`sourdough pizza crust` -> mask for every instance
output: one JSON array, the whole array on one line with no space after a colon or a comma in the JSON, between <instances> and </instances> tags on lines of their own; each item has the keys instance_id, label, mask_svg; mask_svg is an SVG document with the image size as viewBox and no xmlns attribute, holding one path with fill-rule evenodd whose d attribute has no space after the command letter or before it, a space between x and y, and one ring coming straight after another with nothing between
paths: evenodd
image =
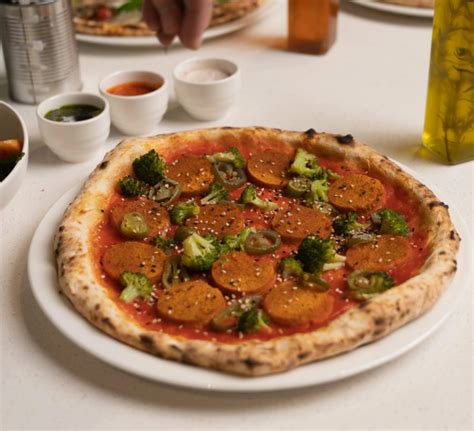
<instances>
[{"instance_id":1,"label":"sourdough pizza crust","mask_svg":"<svg viewBox=\"0 0 474 431\"><path fill-rule=\"evenodd\" d=\"M344 139L336 135L317 133L312 129L303 133L257 128L226 128L206 129L146 138L127 139L106 155L103 161L90 176L76 198L68 208L56 234L55 245L60 289L80 313L99 329L127 344L160 357L236 374L255 376L279 372L313 361L346 352L381 338L424 313L435 303L456 271L456 256L460 239L450 219L447 207L426 187L384 156L356 141ZM419 205L422 226L427 236L429 256L418 275L370 300L353 307L324 327L310 332L278 337L265 341L255 340L227 343L190 339L145 329L118 307L97 275L95 267L95 255L91 247L91 235L103 219L103 212L108 208L111 191L122 176L129 174L133 159L154 148L166 159L168 155L185 152L195 144L212 146L215 142L230 146L243 141L250 150L260 148L262 142L273 148L289 149L301 147L318 155L354 164L406 191Z\"/></svg>"}]
</instances>

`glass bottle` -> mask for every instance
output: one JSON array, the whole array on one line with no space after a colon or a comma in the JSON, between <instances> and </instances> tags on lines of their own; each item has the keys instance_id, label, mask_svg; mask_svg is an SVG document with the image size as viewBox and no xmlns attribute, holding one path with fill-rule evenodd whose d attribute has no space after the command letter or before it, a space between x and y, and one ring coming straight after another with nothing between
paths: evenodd
<instances>
[{"instance_id":1,"label":"glass bottle","mask_svg":"<svg viewBox=\"0 0 474 431\"><path fill-rule=\"evenodd\" d=\"M326 53L335 41L336 37L337 23L337 15L339 7L339 0L289 0L288 5L288 46L289 50L318 55Z\"/></svg>"},{"instance_id":2,"label":"glass bottle","mask_svg":"<svg viewBox=\"0 0 474 431\"><path fill-rule=\"evenodd\" d=\"M448 163L454 164L474 159L474 1L458 0L437 0L435 6L428 91L424 129L422 139L423 145L432 152Z\"/></svg>"}]
</instances>

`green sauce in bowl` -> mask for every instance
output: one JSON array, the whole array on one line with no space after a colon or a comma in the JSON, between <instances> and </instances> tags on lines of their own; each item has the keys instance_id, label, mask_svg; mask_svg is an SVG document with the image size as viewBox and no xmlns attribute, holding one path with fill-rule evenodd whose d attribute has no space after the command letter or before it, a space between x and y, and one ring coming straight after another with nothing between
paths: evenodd
<instances>
[{"instance_id":1,"label":"green sauce in bowl","mask_svg":"<svg viewBox=\"0 0 474 431\"><path fill-rule=\"evenodd\" d=\"M77 122L87 120L97 116L104 110L96 106L83 104L78 104L76 105L66 105L59 107L61 108L54 109L46 113L45 118L52 121L69 123L72 122Z\"/></svg>"}]
</instances>

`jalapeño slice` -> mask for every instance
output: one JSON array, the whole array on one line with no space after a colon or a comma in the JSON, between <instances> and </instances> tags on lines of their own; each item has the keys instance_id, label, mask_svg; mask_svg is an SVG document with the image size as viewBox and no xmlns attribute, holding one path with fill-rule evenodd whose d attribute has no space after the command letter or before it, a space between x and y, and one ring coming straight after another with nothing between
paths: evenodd
<instances>
[{"instance_id":1,"label":"jalape\u00f1o slice","mask_svg":"<svg viewBox=\"0 0 474 431\"><path fill-rule=\"evenodd\" d=\"M139 212L131 212L126 214L123 218L120 226L120 230L123 235L128 238L133 239L143 239L148 234L149 230L147 223L143 214Z\"/></svg>"},{"instance_id":2,"label":"jalape\u00f1o slice","mask_svg":"<svg viewBox=\"0 0 474 431\"><path fill-rule=\"evenodd\" d=\"M303 197L306 193L310 191L311 185L311 179L304 177L296 177L291 179L286 187L285 192L287 196L297 198Z\"/></svg>"},{"instance_id":3,"label":"jalape\u00f1o slice","mask_svg":"<svg viewBox=\"0 0 474 431\"><path fill-rule=\"evenodd\" d=\"M356 270L350 274L347 280L349 291L348 296L352 299L362 301L373 298L375 296L394 286L394 280L390 275L382 271Z\"/></svg>"},{"instance_id":4,"label":"jalape\u00f1o slice","mask_svg":"<svg viewBox=\"0 0 474 431\"><path fill-rule=\"evenodd\" d=\"M171 288L173 285L184 282L190 280L190 276L185 268L181 266L181 256L170 256L166 261L164 267L162 278L162 284L165 289Z\"/></svg>"},{"instance_id":5,"label":"jalape\u00f1o slice","mask_svg":"<svg viewBox=\"0 0 474 431\"><path fill-rule=\"evenodd\" d=\"M276 232L271 230L263 230L249 234L244 243L244 248L247 253L253 255L259 255L268 254L273 252L279 248L281 244L281 239L280 235Z\"/></svg>"},{"instance_id":6,"label":"jalape\u00f1o slice","mask_svg":"<svg viewBox=\"0 0 474 431\"><path fill-rule=\"evenodd\" d=\"M167 206L176 201L181 194L181 188L178 182L167 178L165 178L152 187L149 192L148 195L149 198L163 205L163 206Z\"/></svg>"},{"instance_id":7,"label":"jalape\u00f1o slice","mask_svg":"<svg viewBox=\"0 0 474 431\"><path fill-rule=\"evenodd\" d=\"M240 168L235 167L232 163L222 162L216 162L212 164L213 168L213 172L215 176L217 182L221 183L225 187L228 189L235 189L246 183L247 177L244 170Z\"/></svg>"}]
</instances>

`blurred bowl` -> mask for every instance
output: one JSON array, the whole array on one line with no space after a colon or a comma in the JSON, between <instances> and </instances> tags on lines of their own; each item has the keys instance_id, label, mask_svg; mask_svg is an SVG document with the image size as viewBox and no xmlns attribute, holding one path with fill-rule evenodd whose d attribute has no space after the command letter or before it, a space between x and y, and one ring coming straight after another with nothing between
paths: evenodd
<instances>
[{"instance_id":1,"label":"blurred bowl","mask_svg":"<svg viewBox=\"0 0 474 431\"><path fill-rule=\"evenodd\" d=\"M145 71L119 71L109 75L101 80L99 87L100 94L109 101L112 124L121 132L126 135L135 136L146 135L157 131L157 127L166 111L168 106L168 100L167 83L163 76L153 72ZM134 82L147 84L158 87L153 90L144 94L134 95L119 95L111 93L108 90L113 87Z\"/></svg>"},{"instance_id":2,"label":"blurred bowl","mask_svg":"<svg viewBox=\"0 0 474 431\"><path fill-rule=\"evenodd\" d=\"M16 110L4 102L0 101L0 140L13 139L18 139L22 141L23 145L22 150L25 154L22 158L4 180L0 182L0 208L4 208L20 188L26 174L29 152L28 133L24 122Z\"/></svg>"},{"instance_id":3,"label":"blurred bowl","mask_svg":"<svg viewBox=\"0 0 474 431\"><path fill-rule=\"evenodd\" d=\"M190 59L178 65L174 70L174 82L177 99L185 110L193 117L198 120L207 121L216 120L226 115L232 106L236 103L240 89L240 72L237 65L229 60L214 58L206 58L204 59Z\"/></svg>"},{"instance_id":4,"label":"blurred bowl","mask_svg":"<svg viewBox=\"0 0 474 431\"><path fill-rule=\"evenodd\" d=\"M109 105L107 101L100 96L90 93L73 92L61 94L51 97L39 104L37 108L36 113L39 129L44 142L50 149L54 153L61 159L67 162L84 162L91 159L102 149L110 131L110 122ZM102 112L96 116L85 120L73 122L62 122L50 120L44 117L49 111L68 105L82 105L80 104L92 105L101 108Z\"/></svg>"}]
</instances>

